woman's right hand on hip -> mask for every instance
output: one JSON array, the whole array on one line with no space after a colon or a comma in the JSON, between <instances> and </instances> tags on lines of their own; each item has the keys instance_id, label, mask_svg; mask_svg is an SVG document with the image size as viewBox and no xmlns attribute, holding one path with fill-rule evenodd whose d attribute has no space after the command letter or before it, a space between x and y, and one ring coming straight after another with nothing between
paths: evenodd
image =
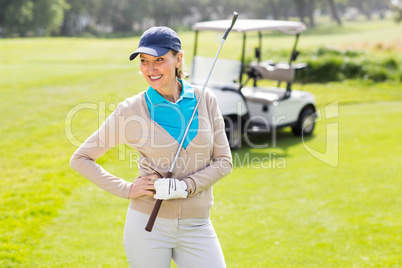
<instances>
[{"instance_id":1,"label":"woman's right hand on hip","mask_svg":"<svg viewBox=\"0 0 402 268\"><path fill-rule=\"evenodd\" d=\"M134 199L138 198L142 196L152 196L155 194L155 190L154 183L153 181L160 177L156 174L150 174L152 175L142 176L138 176L134 181L131 187L129 194L129 199Z\"/></svg>"}]
</instances>

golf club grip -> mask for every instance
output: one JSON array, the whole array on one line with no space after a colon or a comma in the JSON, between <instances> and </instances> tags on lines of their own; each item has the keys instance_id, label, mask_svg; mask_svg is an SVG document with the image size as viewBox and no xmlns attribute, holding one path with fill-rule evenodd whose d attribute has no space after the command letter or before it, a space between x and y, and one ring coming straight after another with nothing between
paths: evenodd
<instances>
[{"instance_id":1,"label":"golf club grip","mask_svg":"<svg viewBox=\"0 0 402 268\"><path fill-rule=\"evenodd\" d=\"M151 232L153 228L157 215L161 206L163 200L161 200L157 199L155 204L149 219L147 224L145 228L146 231Z\"/></svg>"},{"instance_id":2,"label":"golf club grip","mask_svg":"<svg viewBox=\"0 0 402 268\"><path fill-rule=\"evenodd\" d=\"M163 200L158 199L155 204L149 219L147 224L145 228L146 231L151 232L153 228L154 224ZM172 173L173 172L169 171L166 177L166 178L170 178L172 177Z\"/></svg>"}]
</instances>

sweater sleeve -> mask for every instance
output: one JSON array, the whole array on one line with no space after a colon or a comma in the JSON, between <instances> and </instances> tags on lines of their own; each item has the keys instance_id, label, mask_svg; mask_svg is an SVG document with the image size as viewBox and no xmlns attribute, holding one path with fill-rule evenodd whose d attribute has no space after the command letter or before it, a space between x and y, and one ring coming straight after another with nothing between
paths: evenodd
<instances>
[{"instance_id":1,"label":"sweater sleeve","mask_svg":"<svg viewBox=\"0 0 402 268\"><path fill-rule=\"evenodd\" d=\"M212 93L205 91L207 100L209 104L208 106L209 112L212 116L212 124L214 132L213 135L213 147L211 161L210 165L184 179L188 187L189 196L194 195L209 188L225 176L231 173L232 169L232 157L225 131L224 121L219 109L217 99Z\"/></svg>"},{"instance_id":2,"label":"sweater sleeve","mask_svg":"<svg viewBox=\"0 0 402 268\"><path fill-rule=\"evenodd\" d=\"M120 127L119 120L123 114L123 105L120 103L116 110L110 115L99 129L94 133L83 143L80 146L73 155L70 161L70 166L79 173L101 188L113 194L123 198L128 198L129 192L132 184L120 178L113 175L108 172L98 164L94 162L111 148L121 143L125 143L125 136L123 127Z\"/></svg>"}]
</instances>

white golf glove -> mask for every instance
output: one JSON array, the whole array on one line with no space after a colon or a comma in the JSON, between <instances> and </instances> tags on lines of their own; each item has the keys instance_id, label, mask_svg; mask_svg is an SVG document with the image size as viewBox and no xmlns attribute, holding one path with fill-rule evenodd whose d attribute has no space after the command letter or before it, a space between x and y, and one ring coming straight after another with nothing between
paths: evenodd
<instances>
[{"instance_id":1,"label":"white golf glove","mask_svg":"<svg viewBox=\"0 0 402 268\"><path fill-rule=\"evenodd\" d=\"M154 188L155 186L156 193L154 196L155 199L166 200L170 199L183 198L187 198L188 194L187 190L187 186L185 182L177 179L171 178L160 178L162 179L157 179L154 183Z\"/></svg>"}]
</instances>

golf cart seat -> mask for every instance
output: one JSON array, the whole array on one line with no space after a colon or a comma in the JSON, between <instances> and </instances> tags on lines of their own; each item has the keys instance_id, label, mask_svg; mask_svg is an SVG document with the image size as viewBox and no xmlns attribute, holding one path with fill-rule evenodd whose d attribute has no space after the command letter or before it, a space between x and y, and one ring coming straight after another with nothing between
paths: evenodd
<instances>
[{"instance_id":1,"label":"golf cart seat","mask_svg":"<svg viewBox=\"0 0 402 268\"><path fill-rule=\"evenodd\" d=\"M249 87L245 87L241 90L244 96L248 102L257 103L267 104L271 104L284 98L286 91L284 91L278 88L273 87L267 88Z\"/></svg>"},{"instance_id":2,"label":"golf cart seat","mask_svg":"<svg viewBox=\"0 0 402 268\"><path fill-rule=\"evenodd\" d=\"M295 64L290 65L287 63L283 62L275 64L272 64L272 61L265 61L261 62L252 62L249 67L251 72L248 72L253 74L257 80L262 79L272 80L290 83L294 81L295 77L296 70L304 68L307 66L305 63Z\"/></svg>"},{"instance_id":3,"label":"golf cart seat","mask_svg":"<svg viewBox=\"0 0 402 268\"><path fill-rule=\"evenodd\" d=\"M218 58L215 64L214 71L212 73L208 83L208 87L223 88L234 88L238 87L236 83L239 78L239 74L241 73L241 61L236 60L222 59ZM213 63L214 58L205 57L199 56L194 56L192 64L192 68L190 80L193 84L203 85L205 81Z\"/></svg>"}]
</instances>

